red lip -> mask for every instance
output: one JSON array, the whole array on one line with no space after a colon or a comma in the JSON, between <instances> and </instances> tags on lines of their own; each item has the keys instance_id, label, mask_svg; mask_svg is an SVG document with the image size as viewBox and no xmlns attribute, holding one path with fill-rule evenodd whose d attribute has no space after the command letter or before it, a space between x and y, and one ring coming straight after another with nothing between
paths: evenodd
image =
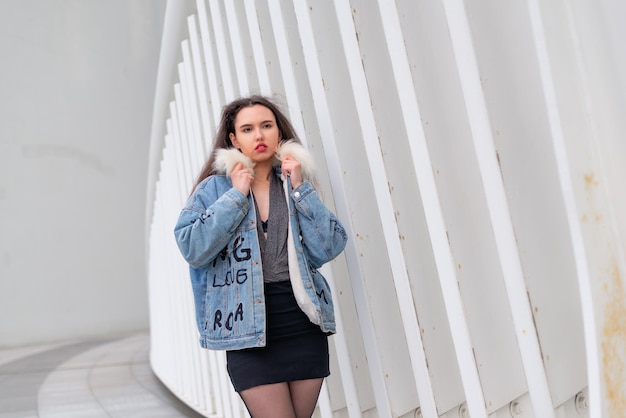
<instances>
[{"instance_id":1,"label":"red lip","mask_svg":"<svg viewBox=\"0 0 626 418\"><path fill-rule=\"evenodd\" d=\"M266 144L259 144L255 147L255 151L262 152L266 151L268 147Z\"/></svg>"}]
</instances>

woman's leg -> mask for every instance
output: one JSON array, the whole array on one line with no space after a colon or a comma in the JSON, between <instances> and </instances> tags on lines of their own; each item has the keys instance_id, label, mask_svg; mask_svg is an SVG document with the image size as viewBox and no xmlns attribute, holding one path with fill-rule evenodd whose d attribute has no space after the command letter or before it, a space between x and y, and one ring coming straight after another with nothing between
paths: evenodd
<instances>
[{"instance_id":1,"label":"woman's leg","mask_svg":"<svg viewBox=\"0 0 626 418\"><path fill-rule=\"evenodd\" d=\"M241 397L252 418L296 418L292 402L288 383L277 383L258 386L240 392Z\"/></svg>"},{"instance_id":2,"label":"woman's leg","mask_svg":"<svg viewBox=\"0 0 626 418\"><path fill-rule=\"evenodd\" d=\"M314 411L318 399L322 384L324 378L320 378L316 379L309 379L289 382L289 387L293 408L295 411L297 418L310 418Z\"/></svg>"},{"instance_id":3,"label":"woman's leg","mask_svg":"<svg viewBox=\"0 0 626 418\"><path fill-rule=\"evenodd\" d=\"M310 418L314 411L319 395L323 379L320 378L257 386L243 391L240 394L252 418Z\"/></svg>"}]
</instances>

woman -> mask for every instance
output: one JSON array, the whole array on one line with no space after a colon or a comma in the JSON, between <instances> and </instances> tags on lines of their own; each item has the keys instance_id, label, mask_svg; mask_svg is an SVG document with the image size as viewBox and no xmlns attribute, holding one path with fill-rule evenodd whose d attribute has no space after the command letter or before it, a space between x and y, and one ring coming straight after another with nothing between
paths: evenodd
<instances>
[{"instance_id":1,"label":"woman","mask_svg":"<svg viewBox=\"0 0 626 418\"><path fill-rule=\"evenodd\" d=\"M175 229L175 236L181 252L189 264L201 347L227 351L227 369L235 390L239 393L253 418L312 417L323 380L330 373L327 336L335 332L333 305L328 284L317 269L343 251L347 240L346 232L337 217L325 207L312 185L313 169L312 158L297 138L289 120L269 99L259 96L237 99L224 107L212 154L199 176L193 192L181 213Z\"/></svg>"}]
</instances>

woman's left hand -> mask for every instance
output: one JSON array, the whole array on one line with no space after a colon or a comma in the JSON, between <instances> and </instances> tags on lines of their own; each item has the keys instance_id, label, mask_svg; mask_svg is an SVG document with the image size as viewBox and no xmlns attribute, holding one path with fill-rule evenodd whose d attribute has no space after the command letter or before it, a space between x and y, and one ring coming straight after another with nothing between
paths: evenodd
<instances>
[{"instance_id":1,"label":"woman's left hand","mask_svg":"<svg viewBox=\"0 0 626 418\"><path fill-rule=\"evenodd\" d=\"M290 175L292 187L295 189L302 184L301 164L297 160L290 156L285 156L282 161L282 165L281 167L286 179L288 173Z\"/></svg>"}]
</instances>

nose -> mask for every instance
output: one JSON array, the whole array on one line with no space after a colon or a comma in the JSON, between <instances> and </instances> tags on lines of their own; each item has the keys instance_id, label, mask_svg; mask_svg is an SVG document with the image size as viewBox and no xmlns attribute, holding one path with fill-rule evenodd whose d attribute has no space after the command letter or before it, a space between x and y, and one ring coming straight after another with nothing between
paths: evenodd
<instances>
[{"instance_id":1,"label":"nose","mask_svg":"<svg viewBox=\"0 0 626 418\"><path fill-rule=\"evenodd\" d=\"M263 135L262 134L262 130L260 128L256 128L254 131L254 136L255 140L259 140L262 139Z\"/></svg>"}]
</instances>

